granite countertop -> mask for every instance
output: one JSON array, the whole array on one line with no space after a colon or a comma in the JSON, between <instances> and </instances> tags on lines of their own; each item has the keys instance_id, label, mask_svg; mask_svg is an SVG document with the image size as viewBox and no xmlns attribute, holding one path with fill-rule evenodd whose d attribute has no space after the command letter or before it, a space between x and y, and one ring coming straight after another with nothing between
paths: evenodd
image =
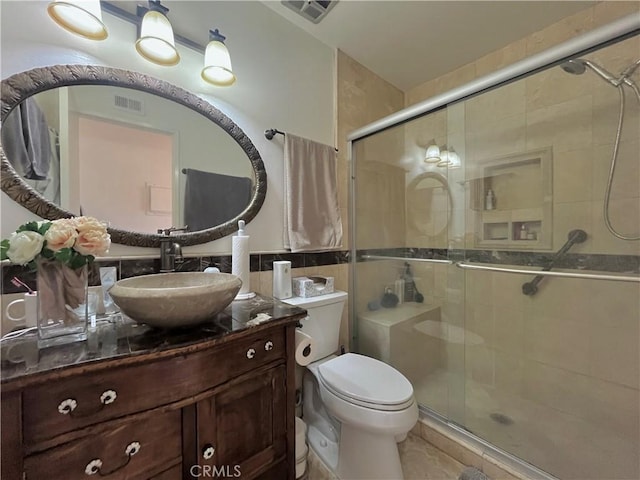
<instances>
[{"instance_id":1,"label":"granite countertop","mask_svg":"<svg viewBox=\"0 0 640 480\"><path fill-rule=\"evenodd\" d=\"M3 384L31 377L38 377L55 370L95 364L106 360L134 358L147 354L172 351L183 352L190 349L195 350L212 347L219 343L252 331L267 328L276 324L289 322L303 318L306 313L304 309L287 304L267 296L257 295L251 299L234 301L222 312L211 318L210 322L193 327L168 331L153 328L143 324L139 324L120 314L98 320L95 335L90 332L87 341L72 343L38 350L36 332L2 342L0 360L0 377Z\"/></svg>"}]
</instances>

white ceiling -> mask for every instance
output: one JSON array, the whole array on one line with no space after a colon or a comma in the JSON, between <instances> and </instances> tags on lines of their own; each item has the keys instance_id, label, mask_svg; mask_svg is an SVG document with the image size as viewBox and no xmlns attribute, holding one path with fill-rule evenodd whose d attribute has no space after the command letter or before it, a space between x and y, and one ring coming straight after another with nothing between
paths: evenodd
<instances>
[{"instance_id":1,"label":"white ceiling","mask_svg":"<svg viewBox=\"0 0 640 480\"><path fill-rule=\"evenodd\" d=\"M404 91L448 72L556 22L565 17L594 5L594 1L409 1L399 0L375 1L340 0L319 24L312 23L275 0L262 2L276 12L328 45L338 48L389 82Z\"/></svg>"}]
</instances>

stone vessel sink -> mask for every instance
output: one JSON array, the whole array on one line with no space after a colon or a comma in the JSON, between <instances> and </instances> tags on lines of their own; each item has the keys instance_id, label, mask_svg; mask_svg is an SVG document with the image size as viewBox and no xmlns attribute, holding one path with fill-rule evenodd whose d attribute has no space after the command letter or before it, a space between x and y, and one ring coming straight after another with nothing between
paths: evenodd
<instances>
[{"instance_id":1,"label":"stone vessel sink","mask_svg":"<svg viewBox=\"0 0 640 480\"><path fill-rule=\"evenodd\" d=\"M231 274L221 273L187 272L173 272L133 277L118 281L109 291L115 302L127 316L136 321L160 328L175 328L195 325L205 322L228 306L241 288L242 283L239 277Z\"/></svg>"}]
</instances>

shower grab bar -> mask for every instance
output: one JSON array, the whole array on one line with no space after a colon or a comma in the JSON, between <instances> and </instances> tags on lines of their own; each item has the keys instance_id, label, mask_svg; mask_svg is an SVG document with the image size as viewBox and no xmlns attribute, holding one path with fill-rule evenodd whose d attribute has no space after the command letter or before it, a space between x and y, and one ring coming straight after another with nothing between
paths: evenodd
<instances>
[{"instance_id":1,"label":"shower grab bar","mask_svg":"<svg viewBox=\"0 0 640 480\"><path fill-rule=\"evenodd\" d=\"M547 271L551 270L557 261L564 256L573 245L577 243L582 243L587 239L587 235L584 230L576 229L569 232L567 241L561 248L552 258L548 265L543 268L543 271ZM541 275L536 275L533 280L522 285L522 293L525 295L532 296L536 294L538 290L537 284L545 278Z\"/></svg>"},{"instance_id":2,"label":"shower grab bar","mask_svg":"<svg viewBox=\"0 0 640 480\"><path fill-rule=\"evenodd\" d=\"M457 262L456 266L463 269L498 272L505 273L530 275L536 273L543 276L597 280L617 281L624 282L640 283L640 276L609 275L577 273L550 271L536 271L520 269L487 266L483 264L477 264L465 262Z\"/></svg>"},{"instance_id":3,"label":"shower grab bar","mask_svg":"<svg viewBox=\"0 0 640 480\"><path fill-rule=\"evenodd\" d=\"M369 260L396 260L422 262L426 263L449 264L453 264L452 260L430 259L419 258L401 257L390 256L368 255L362 255L361 258Z\"/></svg>"}]
</instances>

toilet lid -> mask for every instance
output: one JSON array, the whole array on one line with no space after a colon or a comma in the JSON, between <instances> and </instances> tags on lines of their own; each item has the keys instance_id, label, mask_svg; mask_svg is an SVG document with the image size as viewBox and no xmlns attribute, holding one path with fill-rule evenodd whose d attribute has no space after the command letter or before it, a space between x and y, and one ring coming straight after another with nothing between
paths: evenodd
<instances>
[{"instance_id":1,"label":"toilet lid","mask_svg":"<svg viewBox=\"0 0 640 480\"><path fill-rule=\"evenodd\" d=\"M404 408L413 402L413 389L411 383L399 372L392 367L380 361L370 357L351 353L347 353L324 363L319 366L319 375L324 384L335 393L342 397L355 403L373 408L385 409L384 406Z\"/></svg>"}]
</instances>

